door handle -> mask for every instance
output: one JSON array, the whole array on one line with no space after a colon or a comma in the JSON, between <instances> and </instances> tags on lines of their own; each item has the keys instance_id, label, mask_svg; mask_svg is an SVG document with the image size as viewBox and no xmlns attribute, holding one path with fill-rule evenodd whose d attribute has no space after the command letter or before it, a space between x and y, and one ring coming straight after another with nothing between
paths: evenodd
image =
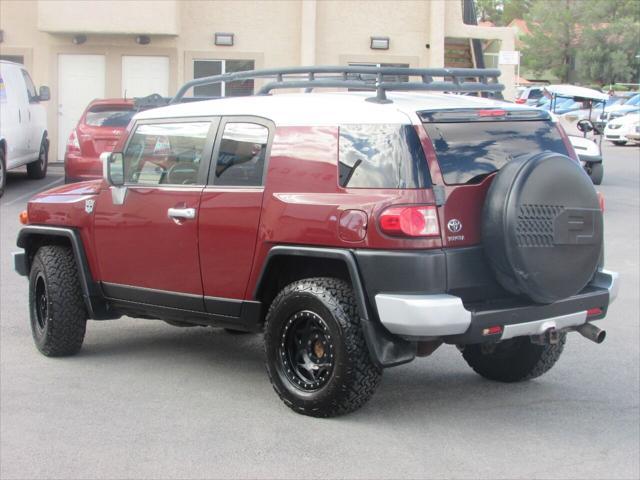
<instances>
[{"instance_id":1,"label":"door handle","mask_svg":"<svg viewBox=\"0 0 640 480\"><path fill-rule=\"evenodd\" d=\"M169 208L167 212L169 218L176 220L177 219L185 220L190 219L195 219L196 215L196 208Z\"/></svg>"}]
</instances>

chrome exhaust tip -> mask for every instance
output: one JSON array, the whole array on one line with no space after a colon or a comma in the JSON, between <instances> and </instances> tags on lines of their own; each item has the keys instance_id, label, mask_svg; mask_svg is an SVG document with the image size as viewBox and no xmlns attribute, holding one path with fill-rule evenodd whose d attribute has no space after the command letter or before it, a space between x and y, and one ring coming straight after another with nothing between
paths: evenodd
<instances>
[{"instance_id":1,"label":"chrome exhaust tip","mask_svg":"<svg viewBox=\"0 0 640 480\"><path fill-rule=\"evenodd\" d=\"M588 339L598 344L600 344L605 340L606 336L606 331L601 329L590 323L586 323L575 328L575 330Z\"/></svg>"}]
</instances>

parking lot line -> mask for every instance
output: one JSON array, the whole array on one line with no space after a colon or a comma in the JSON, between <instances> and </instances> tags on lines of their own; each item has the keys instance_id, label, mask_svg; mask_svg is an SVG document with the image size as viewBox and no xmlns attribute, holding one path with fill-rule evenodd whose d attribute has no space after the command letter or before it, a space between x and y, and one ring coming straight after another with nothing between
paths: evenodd
<instances>
[{"instance_id":1,"label":"parking lot line","mask_svg":"<svg viewBox=\"0 0 640 480\"><path fill-rule=\"evenodd\" d=\"M23 199L29 198L58 184L63 182L65 178L59 178L49 183L39 190L35 192L28 192L6 203L3 203L2 207L8 207L19 202L25 200Z\"/></svg>"}]
</instances>

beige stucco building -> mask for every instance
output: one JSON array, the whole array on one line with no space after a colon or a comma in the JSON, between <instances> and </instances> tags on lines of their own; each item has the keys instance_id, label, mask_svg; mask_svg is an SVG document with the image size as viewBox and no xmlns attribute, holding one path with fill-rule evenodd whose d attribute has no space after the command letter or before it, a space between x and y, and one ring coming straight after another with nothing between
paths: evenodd
<instances>
[{"instance_id":1,"label":"beige stucco building","mask_svg":"<svg viewBox=\"0 0 640 480\"><path fill-rule=\"evenodd\" d=\"M0 5L0 56L25 63L37 85L50 85L52 98L48 105L49 134L51 141L51 159L59 158L70 131L89 100L99 97L139 96L155 92L171 96L183 82L198 76L239 69L304 65L395 64L417 67L445 67L446 39L499 39L503 50L514 50L515 29L478 27L463 24L461 0L398 1L302 0L221 0L211 1L171 0L140 1L74 0L1 0ZM504 66L501 79L507 86L505 98L513 98L514 66ZM233 33L233 45L215 45L215 33ZM388 37L389 49L372 49L371 37ZM213 93L233 94L233 90Z\"/></svg>"}]
</instances>

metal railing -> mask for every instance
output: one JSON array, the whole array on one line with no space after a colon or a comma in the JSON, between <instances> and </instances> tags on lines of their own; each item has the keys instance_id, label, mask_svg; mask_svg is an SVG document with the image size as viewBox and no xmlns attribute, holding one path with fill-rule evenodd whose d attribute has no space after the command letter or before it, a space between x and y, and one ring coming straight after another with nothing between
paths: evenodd
<instances>
[{"instance_id":1,"label":"metal railing","mask_svg":"<svg viewBox=\"0 0 640 480\"><path fill-rule=\"evenodd\" d=\"M185 83L179 90L170 103L180 103L191 88L198 86L255 79L274 79L260 88L256 95L265 95L276 89L296 89L301 88L308 92L318 88L343 88L376 91L376 96L366 100L381 103L389 103L385 92L392 91L434 91L456 93L478 93L500 98L505 86L497 82L501 72L496 69L381 67L362 66L315 66L307 67L276 68L229 73L195 79ZM386 80L385 76L401 76L408 77L409 81Z\"/></svg>"}]
</instances>

